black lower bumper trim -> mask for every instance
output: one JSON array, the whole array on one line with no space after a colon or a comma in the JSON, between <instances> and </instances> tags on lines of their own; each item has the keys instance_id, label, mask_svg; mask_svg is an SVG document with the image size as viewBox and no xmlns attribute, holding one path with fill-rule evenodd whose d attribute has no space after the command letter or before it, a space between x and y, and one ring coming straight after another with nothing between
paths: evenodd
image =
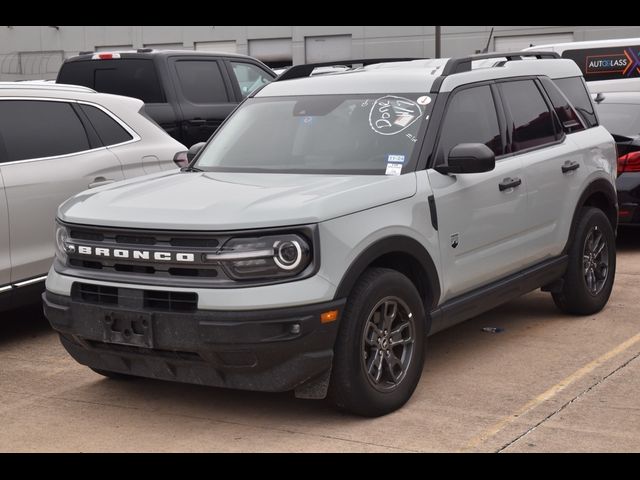
<instances>
[{"instance_id":1,"label":"black lower bumper trim","mask_svg":"<svg viewBox=\"0 0 640 480\"><path fill-rule=\"evenodd\" d=\"M51 325L60 335L63 346L80 363L93 368L145 377L206 385L261 391L290 391L327 371L331 366L338 322L320 323L320 313L330 310L342 311L345 300L301 307L258 311L216 311L176 312L137 310L116 305L94 305L75 301L70 298L46 292L43 296L44 310Z\"/></svg>"}]
</instances>

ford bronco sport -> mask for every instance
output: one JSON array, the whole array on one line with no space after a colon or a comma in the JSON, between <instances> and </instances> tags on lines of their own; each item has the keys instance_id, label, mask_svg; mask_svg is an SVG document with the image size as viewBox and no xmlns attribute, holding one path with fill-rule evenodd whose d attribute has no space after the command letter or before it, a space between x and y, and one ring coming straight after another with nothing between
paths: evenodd
<instances>
[{"instance_id":1,"label":"ford bronco sport","mask_svg":"<svg viewBox=\"0 0 640 480\"><path fill-rule=\"evenodd\" d=\"M308 77L314 66L295 66L252 95L232 114L185 169L122 182L77 195L60 206L56 230L57 258L48 275L44 304L48 319L73 359L108 377L137 376L260 391L294 391L299 398L328 398L340 408L365 416L383 415L400 407L410 398L422 374L426 337L539 287L551 293L559 309L571 314L593 314L605 307L613 286L616 256L616 151L612 136L599 125L579 69L573 61L555 58L557 54L529 52L463 58L377 63L338 73ZM570 85L585 101L578 109L558 85Z\"/></svg>"}]
</instances>

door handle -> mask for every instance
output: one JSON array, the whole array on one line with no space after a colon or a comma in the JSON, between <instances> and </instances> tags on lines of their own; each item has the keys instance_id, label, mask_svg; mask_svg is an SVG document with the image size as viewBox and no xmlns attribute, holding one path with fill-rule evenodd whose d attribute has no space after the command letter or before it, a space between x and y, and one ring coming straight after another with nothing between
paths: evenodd
<instances>
[{"instance_id":1,"label":"door handle","mask_svg":"<svg viewBox=\"0 0 640 480\"><path fill-rule=\"evenodd\" d=\"M577 162L573 161L566 161L562 167L561 168L563 174L565 174L569 172L577 170L580 166L581 165Z\"/></svg>"},{"instance_id":2,"label":"door handle","mask_svg":"<svg viewBox=\"0 0 640 480\"><path fill-rule=\"evenodd\" d=\"M519 178L505 178L499 185L499 189L500 191L504 191L510 189L515 188L522 184L522 180Z\"/></svg>"},{"instance_id":3,"label":"door handle","mask_svg":"<svg viewBox=\"0 0 640 480\"><path fill-rule=\"evenodd\" d=\"M96 188L105 185L110 184L115 182L115 180L111 179L107 179L104 177L96 177L93 182L91 182L88 186L89 189Z\"/></svg>"}]
</instances>

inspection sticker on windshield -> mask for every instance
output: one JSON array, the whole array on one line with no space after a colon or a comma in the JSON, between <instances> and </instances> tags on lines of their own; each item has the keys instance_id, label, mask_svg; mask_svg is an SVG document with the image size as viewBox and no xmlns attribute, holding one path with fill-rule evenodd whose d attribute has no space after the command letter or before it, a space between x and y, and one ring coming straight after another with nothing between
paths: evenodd
<instances>
[{"instance_id":1,"label":"inspection sticker on windshield","mask_svg":"<svg viewBox=\"0 0 640 480\"><path fill-rule=\"evenodd\" d=\"M382 135L395 135L403 131L415 122L422 114L422 109L417 103L407 98L388 95L376 100L372 106L369 117L369 122L373 131Z\"/></svg>"},{"instance_id":2,"label":"inspection sticker on windshield","mask_svg":"<svg viewBox=\"0 0 640 480\"><path fill-rule=\"evenodd\" d=\"M388 163L404 163L405 159L405 156L403 155L388 155Z\"/></svg>"}]
</instances>

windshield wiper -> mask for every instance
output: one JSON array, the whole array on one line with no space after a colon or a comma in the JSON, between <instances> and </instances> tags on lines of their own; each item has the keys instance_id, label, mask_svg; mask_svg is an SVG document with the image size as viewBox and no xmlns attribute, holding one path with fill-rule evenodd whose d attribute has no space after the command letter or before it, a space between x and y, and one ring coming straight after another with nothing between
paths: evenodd
<instances>
[{"instance_id":1,"label":"windshield wiper","mask_svg":"<svg viewBox=\"0 0 640 480\"><path fill-rule=\"evenodd\" d=\"M188 166L180 169L181 172L203 172L205 171L201 169L194 166Z\"/></svg>"}]
</instances>

